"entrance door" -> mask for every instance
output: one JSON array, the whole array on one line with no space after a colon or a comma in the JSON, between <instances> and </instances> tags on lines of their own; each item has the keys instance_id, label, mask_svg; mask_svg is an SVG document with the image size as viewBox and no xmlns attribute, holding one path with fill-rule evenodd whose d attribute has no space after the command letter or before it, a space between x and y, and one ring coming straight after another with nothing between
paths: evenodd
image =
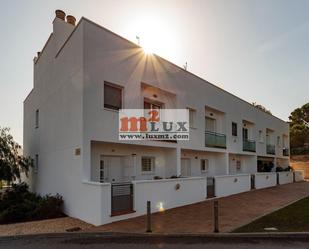
<instances>
[{"instance_id":1,"label":"entrance door","mask_svg":"<svg viewBox=\"0 0 309 249\"><path fill-rule=\"evenodd\" d=\"M100 178L100 181L107 182L121 182L123 179L123 174L124 170L123 159L121 156L101 156L100 165L100 170L99 174Z\"/></svg>"},{"instance_id":2,"label":"entrance door","mask_svg":"<svg viewBox=\"0 0 309 249\"><path fill-rule=\"evenodd\" d=\"M181 159L181 175L185 177L187 177L191 176L191 172L190 159L183 159L185 158Z\"/></svg>"}]
</instances>

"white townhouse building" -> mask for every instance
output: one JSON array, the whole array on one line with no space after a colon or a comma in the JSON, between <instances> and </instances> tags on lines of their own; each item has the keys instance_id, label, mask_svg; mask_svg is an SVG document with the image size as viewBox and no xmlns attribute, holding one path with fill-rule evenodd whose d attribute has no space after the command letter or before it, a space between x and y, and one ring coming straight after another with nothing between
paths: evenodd
<instances>
[{"instance_id":1,"label":"white townhouse building","mask_svg":"<svg viewBox=\"0 0 309 249\"><path fill-rule=\"evenodd\" d=\"M215 196L219 197L246 191L251 189L277 185L276 167L286 168L289 164L289 125L284 121L258 109L249 103L156 55L144 53L142 48L84 17L76 25L74 16L66 16L63 11L57 10L53 25L53 30L44 47L34 59L34 87L24 101L24 154L32 157L35 161L35 168L31 176L32 188L40 194L59 193L64 197L66 214L96 225L104 224L145 214L147 200L151 201L153 212L206 200L205 198ZM118 136L118 109L140 109L144 108L189 109L190 123L190 141L119 141ZM292 182L291 173L286 172L278 174L279 183Z\"/></svg>"}]
</instances>

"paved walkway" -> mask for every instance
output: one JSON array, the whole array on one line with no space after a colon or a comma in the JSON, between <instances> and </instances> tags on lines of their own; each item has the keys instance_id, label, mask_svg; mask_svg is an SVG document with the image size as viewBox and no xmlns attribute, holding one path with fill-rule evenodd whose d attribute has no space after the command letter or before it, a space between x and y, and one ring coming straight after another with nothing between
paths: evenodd
<instances>
[{"instance_id":1,"label":"paved walkway","mask_svg":"<svg viewBox=\"0 0 309 249\"><path fill-rule=\"evenodd\" d=\"M254 219L277 209L297 200L304 197L309 196L309 181L283 185L270 188L243 193L219 199L219 213L220 217L219 224L220 232L228 232L249 222ZM152 218L153 224L153 233L211 233L213 230L213 201L209 200L200 203L167 210L165 212L153 214ZM146 222L145 216L139 217L113 223L90 229L97 231L104 231L141 233L145 232Z\"/></svg>"}]
</instances>

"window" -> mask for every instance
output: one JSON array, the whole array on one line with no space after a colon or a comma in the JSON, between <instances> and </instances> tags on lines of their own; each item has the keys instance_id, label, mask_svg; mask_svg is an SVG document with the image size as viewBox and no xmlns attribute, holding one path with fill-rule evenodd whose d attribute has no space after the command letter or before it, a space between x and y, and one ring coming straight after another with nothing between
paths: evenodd
<instances>
[{"instance_id":1,"label":"window","mask_svg":"<svg viewBox=\"0 0 309 249\"><path fill-rule=\"evenodd\" d=\"M233 136L237 136L237 123L233 122L232 122L232 134Z\"/></svg>"},{"instance_id":2,"label":"window","mask_svg":"<svg viewBox=\"0 0 309 249\"><path fill-rule=\"evenodd\" d=\"M201 172L204 173L208 172L209 167L209 163L208 159L201 159Z\"/></svg>"},{"instance_id":3,"label":"window","mask_svg":"<svg viewBox=\"0 0 309 249\"><path fill-rule=\"evenodd\" d=\"M39 110L37 109L35 113L35 128L38 128L39 126Z\"/></svg>"},{"instance_id":4,"label":"window","mask_svg":"<svg viewBox=\"0 0 309 249\"><path fill-rule=\"evenodd\" d=\"M38 173L39 163L39 156L37 153L35 156L34 168L34 172L37 173Z\"/></svg>"},{"instance_id":5,"label":"window","mask_svg":"<svg viewBox=\"0 0 309 249\"><path fill-rule=\"evenodd\" d=\"M241 172L241 162L242 161L238 160L236 162L236 169L237 173Z\"/></svg>"},{"instance_id":6,"label":"window","mask_svg":"<svg viewBox=\"0 0 309 249\"><path fill-rule=\"evenodd\" d=\"M281 145L280 136L277 136L277 146L280 146Z\"/></svg>"},{"instance_id":7,"label":"window","mask_svg":"<svg viewBox=\"0 0 309 249\"><path fill-rule=\"evenodd\" d=\"M162 109L162 104L155 102L157 103L152 102L148 100L144 100L144 109L154 110L157 109Z\"/></svg>"},{"instance_id":8,"label":"window","mask_svg":"<svg viewBox=\"0 0 309 249\"><path fill-rule=\"evenodd\" d=\"M113 85L108 83L104 83L104 107L109 109L118 110L122 108L122 87Z\"/></svg>"},{"instance_id":9,"label":"window","mask_svg":"<svg viewBox=\"0 0 309 249\"><path fill-rule=\"evenodd\" d=\"M205 127L206 131L215 132L216 130L216 120L212 118L206 117L205 120Z\"/></svg>"},{"instance_id":10,"label":"window","mask_svg":"<svg viewBox=\"0 0 309 249\"><path fill-rule=\"evenodd\" d=\"M259 130L259 142L263 142L263 134L262 130Z\"/></svg>"},{"instance_id":11,"label":"window","mask_svg":"<svg viewBox=\"0 0 309 249\"><path fill-rule=\"evenodd\" d=\"M189 127L192 128L196 128L196 110L190 108L186 108L189 110Z\"/></svg>"},{"instance_id":12,"label":"window","mask_svg":"<svg viewBox=\"0 0 309 249\"><path fill-rule=\"evenodd\" d=\"M144 173L153 173L154 171L154 158L152 157L142 157L141 162L141 171Z\"/></svg>"},{"instance_id":13,"label":"window","mask_svg":"<svg viewBox=\"0 0 309 249\"><path fill-rule=\"evenodd\" d=\"M243 128L243 140L247 141L248 139L248 129L247 128Z\"/></svg>"},{"instance_id":14,"label":"window","mask_svg":"<svg viewBox=\"0 0 309 249\"><path fill-rule=\"evenodd\" d=\"M101 183L103 183L105 179L104 170L104 161L102 160L100 160L100 164L99 179Z\"/></svg>"}]
</instances>

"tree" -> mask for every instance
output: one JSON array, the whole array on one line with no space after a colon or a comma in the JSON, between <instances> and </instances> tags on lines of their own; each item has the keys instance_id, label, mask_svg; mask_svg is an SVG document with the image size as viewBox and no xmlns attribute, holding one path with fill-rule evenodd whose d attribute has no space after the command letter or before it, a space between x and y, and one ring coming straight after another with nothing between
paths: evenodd
<instances>
[{"instance_id":1,"label":"tree","mask_svg":"<svg viewBox=\"0 0 309 249\"><path fill-rule=\"evenodd\" d=\"M308 127L309 119L309 103L306 103L301 107L294 110L289 117L290 123L290 143L292 148L304 146L305 143L309 143L309 125Z\"/></svg>"},{"instance_id":2,"label":"tree","mask_svg":"<svg viewBox=\"0 0 309 249\"><path fill-rule=\"evenodd\" d=\"M17 179L21 179L21 175L23 172L27 176L30 169L33 165L33 160L29 157L24 157L18 153L21 148L21 146L16 143L13 138L9 133L10 129L8 128L0 128L0 181L6 181L10 183L17 180Z\"/></svg>"},{"instance_id":3,"label":"tree","mask_svg":"<svg viewBox=\"0 0 309 249\"><path fill-rule=\"evenodd\" d=\"M266 109L265 107L261 105L256 103L257 102L253 102L252 105L258 109L259 109L265 112L265 113L272 114L270 110Z\"/></svg>"}]
</instances>

